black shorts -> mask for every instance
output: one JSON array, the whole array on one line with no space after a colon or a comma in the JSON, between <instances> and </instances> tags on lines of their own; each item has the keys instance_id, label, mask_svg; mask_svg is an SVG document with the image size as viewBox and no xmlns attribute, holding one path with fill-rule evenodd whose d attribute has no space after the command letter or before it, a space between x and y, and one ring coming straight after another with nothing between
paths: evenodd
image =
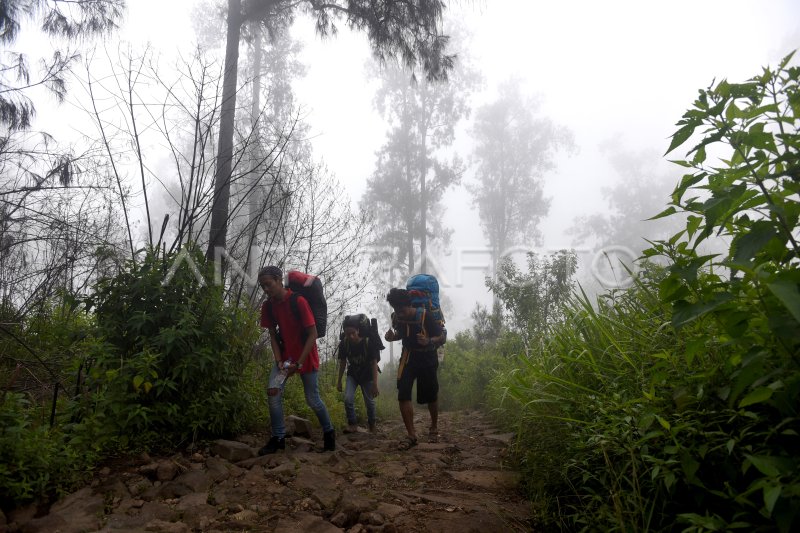
<instances>
[{"instance_id":1,"label":"black shorts","mask_svg":"<svg viewBox=\"0 0 800 533\"><path fill-rule=\"evenodd\" d=\"M417 382L417 404L424 404L431 403L437 401L439 388L437 373L437 366L424 366L418 367L411 365L405 367L397 384L399 401L410 401L412 398L412 388L415 378Z\"/></svg>"}]
</instances>

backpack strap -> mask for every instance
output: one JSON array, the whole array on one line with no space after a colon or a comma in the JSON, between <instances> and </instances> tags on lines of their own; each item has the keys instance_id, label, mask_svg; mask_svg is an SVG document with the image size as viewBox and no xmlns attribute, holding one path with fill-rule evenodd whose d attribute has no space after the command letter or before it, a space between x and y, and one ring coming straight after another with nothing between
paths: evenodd
<instances>
[{"instance_id":1,"label":"backpack strap","mask_svg":"<svg viewBox=\"0 0 800 533\"><path fill-rule=\"evenodd\" d=\"M405 324L406 328L406 336L407 338L411 336L411 326L414 325L419 324L423 334L427 334L425 330L425 323L426 309L423 307L416 308L416 310L414 319L410 321L400 320L399 322Z\"/></svg>"}]
</instances>

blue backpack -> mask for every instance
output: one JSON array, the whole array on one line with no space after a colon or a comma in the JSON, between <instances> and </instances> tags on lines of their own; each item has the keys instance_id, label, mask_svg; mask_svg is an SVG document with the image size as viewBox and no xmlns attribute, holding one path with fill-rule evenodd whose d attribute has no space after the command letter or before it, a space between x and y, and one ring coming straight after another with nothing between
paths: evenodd
<instances>
[{"instance_id":1,"label":"blue backpack","mask_svg":"<svg viewBox=\"0 0 800 533\"><path fill-rule=\"evenodd\" d=\"M433 275L425 274L418 274L413 276L407 281L406 288L409 292L412 302L412 306L419 308L424 308L428 314L438 321L442 329L444 338L446 342L446 334L445 321L441 307L439 297L439 285L437 280Z\"/></svg>"}]
</instances>

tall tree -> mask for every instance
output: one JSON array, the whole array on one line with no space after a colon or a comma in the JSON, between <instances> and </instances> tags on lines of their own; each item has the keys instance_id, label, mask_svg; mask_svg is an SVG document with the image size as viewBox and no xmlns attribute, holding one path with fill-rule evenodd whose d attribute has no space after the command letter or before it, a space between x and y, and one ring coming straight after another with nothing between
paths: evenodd
<instances>
[{"instance_id":1,"label":"tall tree","mask_svg":"<svg viewBox=\"0 0 800 533\"><path fill-rule=\"evenodd\" d=\"M601 189L601 193L606 202L607 211L579 216L568 230L577 245L592 242L600 246L626 246L637 256L648 245L646 240L663 239L675 233L683 221L678 216L654 221L647 221L662 210L664 205L669 199L673 184L679 181L681 168L670 168L655 150L635 152L626 151L616 144L606 143L603 148L617 177L614 183Z\"/></svg>"},{"instance_id":2,"label":"tall tree","mask_svg":"<svg viewBox=\"0 0 800 533\"><path fill-rule=\"evenodd\" d=\"M317 32L324 37L336 33L336 21L343 21L349 28L366 32L375 55L382 60L399 56L408 67L420 66L429 79L440 79L445 77L452 64L452 57L443 53L447 40L440 30L440 23L444 7L444 0L333 0L326 2L315 0L251 0L244 3L240 0L228 0L226 49L219 142L215 175L214 200L211 217L209 245L206 257L215 258L217 250L226 246L234 126L239 47L242 27L246 21L257 21L268 24L276 20L290 20L300 9L315 16Z\"/></svg>"},{"instance_id":3,"label":"tall tree","mask_svg":"<svg viewBox=\"0 0 800 533\"><path fill-rule=\"evenodd\" d=\"M510 329L521 334L527 349L533 342L544 342L549 327L565 319L564 304L572 292L575 283L573 278L577 268L577 257L575 252L570 250L560 250L552 254L544 255L531 252L526 253L527 263L527 273L518 267L510 257L503 257L498 266L498 275L495 280L487 279L487 285L507 311L506 322ZM496 310L491 316L495 321L499 315Z\"/></svg>"},{"instance_id":4,"label":"tall tree","mask_svg":"<svg viewBox=\"0 0 800 533\"><path fill-rule=\"evenodd\" d=\"M55 50L50 61L43 61L40 74L32 76L27 55L10 49L27 22L39 23L41 31L49 36L74 40L104 33L116 27L125 4L124 0L13 0L0 2L0 45L2 52L0 59L0 125L6 126L9 130L26 129L30 126L35 113L35 106L27 91L35 86L44 86L61 102L66 94L65 76L78 55L70 51Z\"/></svg>"},{"instance_id":5,"label":"tall tree","mask_svg":"<svg viewBox=\"0 0 800 533\"><path fill-rule=\"evenodd\" d=\"M447 189L459 181L463 172L463 166L459 158L448 154L454 140L456 125L469 114L469 97L480 79L469 63L467 55L457 46L465 40L458 37L452 41L459 58L445 84L435 80L410 80L400 66L383 67L375 75L382 81L375 100L376 109L384 115L390 126L386 141L377 154L376 170L368 182L362 205L375 216L376 227L375 242L381 244L384 258L410 272L416 271L416 246L419 245L420 257L419 272L428 272L428 239L446 244L451 232L444 228L442 218L444 212L441 203Z\"/></svg>"},{"instance_id":6,"label":"tall tree","mask_svg":"<svg viewBox=\"0 0 800 533\"><path fill-rule=\"evenodd\" d=\"M109 258L118 241L117 226L112 222L120 217L109 191L106 169L98 167L96 150L60 145L49 133L33 130L36 108L34 97L37 88L43 87L59 102L67 95L67 80L71 67L78 56L74 49L75 42L103 35L117 26L125 4L124 0L0 0L0 308L13 308L22 316L33 306L45 301L57 291L78 292L87 278L102 268L100 257ZM53 49L51 58L35 58L15 48L17 38L34 32L60 39L59 49ZM32 67L37 59L42 68Z\"/></svg>"},{"instance_id":7,"label":"tall tree","mask_svg":"<svg viewBox=\"0 0 800 533\"><path fill-rule=\"evenodd\" d=\"M499 260L510 247L525 244L537 244L541 237L537 228L540 220L548 213L550 201L543 196L543 180L546 173L555 167L555 155L559 149L573 149L572 133L545 117L537 116L537 102L522 95L519 80L511 80L500 86L497 99L476 111L473 132L476 144L473 155L477 163L476 176L477 182L470 188L474 203L478 207L482 229L490 245L493 267L496 272Z\"/></svg>"}]
</instances>

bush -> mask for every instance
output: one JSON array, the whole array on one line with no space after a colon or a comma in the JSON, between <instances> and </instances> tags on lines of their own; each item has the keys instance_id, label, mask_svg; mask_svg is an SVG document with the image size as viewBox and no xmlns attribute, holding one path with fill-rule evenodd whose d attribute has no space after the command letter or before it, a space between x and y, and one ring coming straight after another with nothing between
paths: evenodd
<instances>
[{"instance_id":1,"label":"bush","mask_svg":"<svg viewBox=\"0 0 800 533\"><path fill-rule=\"evenodd\" d=\"M190 255L196 265L202 265L201 277L177 254L162 257L152 251L115 277L101 281L88 303L94 310L98 330L111 348L95 357L88 386L95 391L82 406L85 412L92 412L106 429L108 437L119 438L123 447L135 441L171 444L201 436L221 435L239 431L252 424L259 415L253 411L252 387L243 381L252 346L259 336L251 310L234 307L224 301L222 287L204 282L211 279L211 268L195 250Z\"/></svg>"},{"instance_id":2,"label":"bush","mask_svg":"<svg viewBox=\"0 0 800 533\"><path fill-rule=\"evenodd\" d=\"M440 366L439 377L441 391L439 405L441 410L476 409L487 408L485 390L493 377L508 367L510 358L499 348L503 343L513 337L520 338L514 334L507 333L494 343L489 345L491 349L480 350L476 341L470 333L460 332L444 346L445 356Z\"/></svg>"},{"instance_id":3,"label":"bush","mask_svg":"<svg viewBox=\"0 0 800 533\"><path fill-rule=\"evenodd\" d=\"M516 415L520 438L517 448L545 520L563 527L586 530L673 530L676 517L688 531L732 530L789 531L796 527L800 497L799 426L800 384L800 249L795 240L800 213L798 175L799 68L789 66L789 55L776 71L768 70L744 84L721 83L703 92L684 118L669 150L685 143L700 127L704 136L690 152L694 159L678 163L696 171L683 177L664 216L679 212L688 213L686 229L666 241L658 242L645 255L666 257L670 264L663 270L648 266L634 288L604 296L594 304L584 295L574 297L567 309L568 320L552 328L540 351L519 357L518 367L492 383L492 401ZM698 253L700 243L714 234L730 237L731 246L723 260ZM716 150L730 150L718 164L706 165L706 148L714 145Z\"/></svg>"},{"instance_id":4,"label":"bush","mask_svg":"<svg viewBox=\"0 0 800 533\"><path fill-rule=\"evenodd\" d=\"M63 432L56 428L51 430L36 414L37 410L22 393L5 393L0 401L0 499L3 503L3 510L8 510L10 505L20 504L36 499L45 499L59 493L67 491L84 478L97 457L91 449L74 446Z\"/></svg>"}]
</instances>

